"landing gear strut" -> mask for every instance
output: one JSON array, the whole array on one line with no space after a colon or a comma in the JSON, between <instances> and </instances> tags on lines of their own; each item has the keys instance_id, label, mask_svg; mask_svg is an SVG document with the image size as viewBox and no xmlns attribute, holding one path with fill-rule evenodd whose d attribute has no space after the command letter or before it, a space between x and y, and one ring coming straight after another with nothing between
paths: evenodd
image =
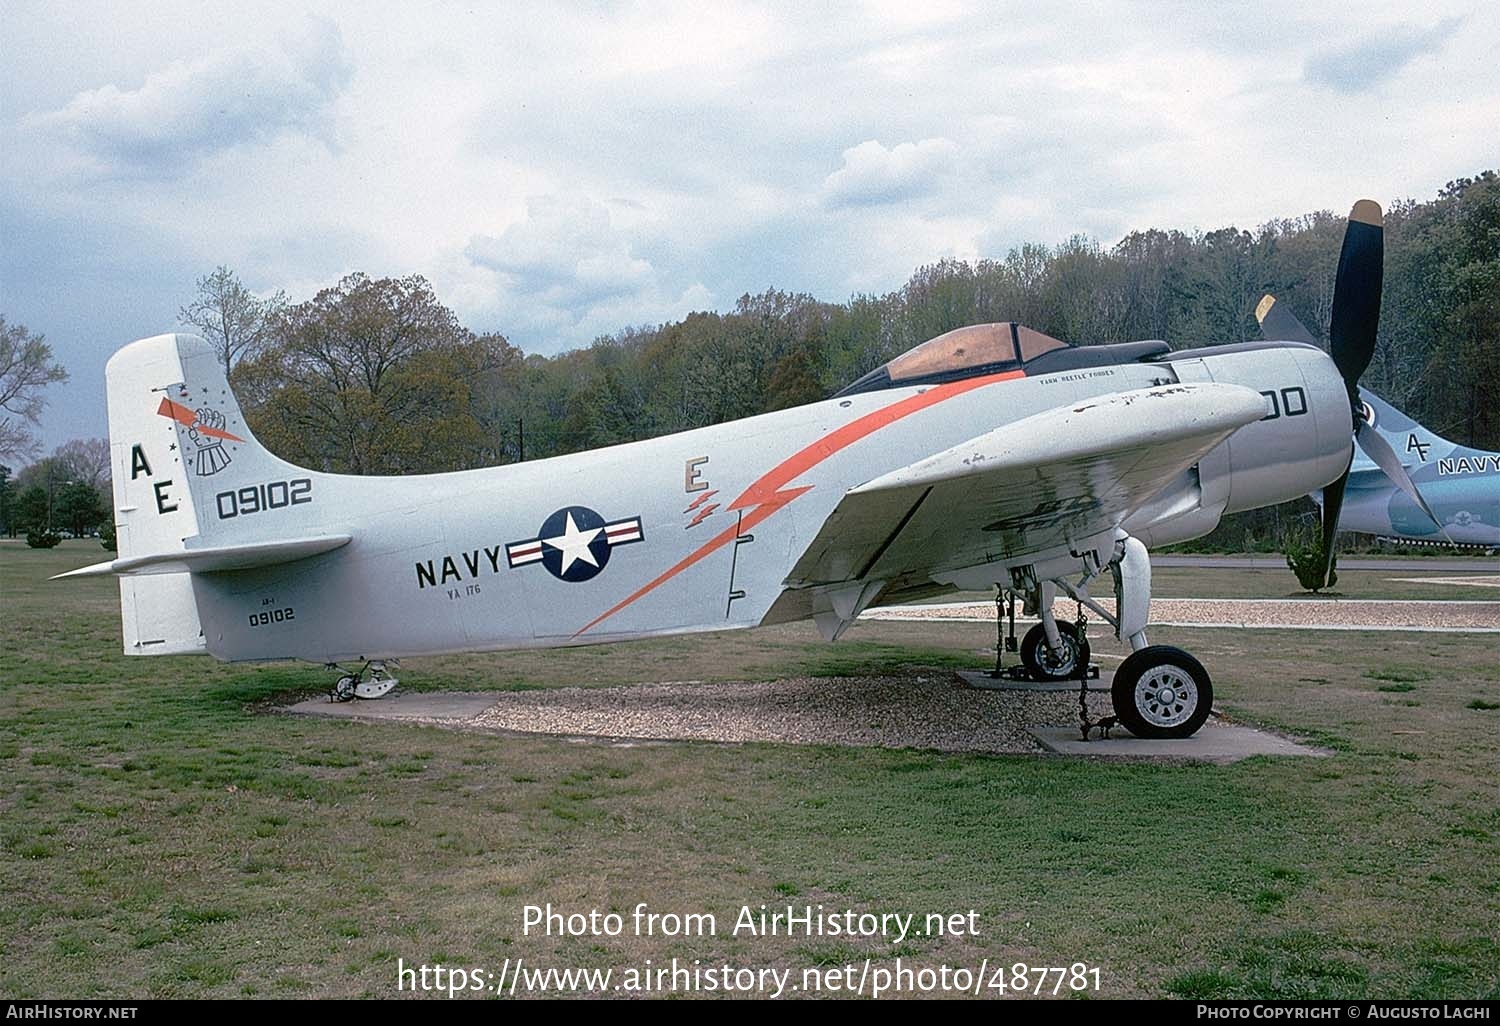
<instances>
[{"instance_id":1,"label":"landing gear strut","mask_svg":"<svg viewBox=\"0 0 1500 1026\"><path fill-rule=\"evenodd\" d=\"M335 664L328 664L327 668L340 671L340 675L328 693L331 702L345 702L355 699L377 699L389 693L400 681L387 673L387 661L373 660L367 662L358 670L351 673L343 670ZM399 666L393 659L388 665Z\"/></svg>"},{"instance_id":2,"label":"landing gear strut","mask_svg":"<svg viewBox=\"0 0 1500 1026\"><path fill-rule=\"evenodd\" d=\"M1012 571L1011 592L1026 595L1028 609L1042 620L1028 632L1020 648L1026 674L1038 681L1079 680L1080 718L1085 741L1096 727L1106 738L1111 727L1118 723L1139 738L1185 738L1194 735L1212 713L1213 687L1206 669L1190 654L1173 646L1150 645L1146 635L1150 598L1150 559L1143 543L1123 532L1117 533L1113 557L1106 562L1099 555L1084 555L1084 577L1074 583L1059 575L1040 581L1034 567ZM1114 714L1099 721L1090 720L1085 699L1089 650L1084 609L1090 609L1113 627L1117 638L1133 649L1115 673L1110 694ZM1112 613L1090 597L1088 584L1107 569L1112 573L1116 602ZM1077 624L1059 620L1052 614L1052 600L1059 589L1080 604Z\"/></svg>"}]
</instances>

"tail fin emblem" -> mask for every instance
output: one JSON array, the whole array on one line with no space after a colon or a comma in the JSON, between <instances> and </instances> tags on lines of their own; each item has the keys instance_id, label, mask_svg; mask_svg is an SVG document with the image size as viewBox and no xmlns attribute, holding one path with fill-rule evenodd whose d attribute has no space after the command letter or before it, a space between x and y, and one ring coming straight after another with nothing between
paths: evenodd
<instances>
[{"instance_id":1,"label":"tail fin emblem","mask_svg":"<svg viewBox=\"0 0 1500 1026\"><path fill-rule=\"evenodd\" d=\"M207 408L194 410L164 397L158 408L158 414L169 418L186 427L191 441L197 446L195 467L198 476L212 476L230 464L231 458L223 448L223 441L242 443L243 439L224 430L226 419L221 412Z\"/></svg>"}]
</instances>

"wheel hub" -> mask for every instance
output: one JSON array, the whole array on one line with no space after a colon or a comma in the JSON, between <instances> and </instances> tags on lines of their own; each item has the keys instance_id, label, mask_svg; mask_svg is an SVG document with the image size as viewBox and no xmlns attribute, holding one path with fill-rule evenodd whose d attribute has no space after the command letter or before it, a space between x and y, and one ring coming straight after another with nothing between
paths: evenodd
<instances>
[{"instance_id":1,"label":"wheel hub","mask_svg":"<svg viewBox=\"0 0 1500 1026\"><path fill-rule=\"evenodd\" d=\"M1049 646L1044 646L1042 654L1042 660L1048 668L1054 672L1064 672L1072 669L1077 660L1077 646L1065 635L1060 638L1061 643L1059 647L1054 649Z\"/></svg>"},{"instance_id":2,"label":"wheel hub","mask_svg":"<svg viewBox=\"0 0 1500 1026\"><path fill-rule=\"evenodd\" d=\"M1188 720L1196 710L1198 701L1197 688L1190 675L1176 666L1157 666L1142 676L1135 689L1137 711L1149 724L1164 728L1173 727Z\"/></svg>"}]
</instances>

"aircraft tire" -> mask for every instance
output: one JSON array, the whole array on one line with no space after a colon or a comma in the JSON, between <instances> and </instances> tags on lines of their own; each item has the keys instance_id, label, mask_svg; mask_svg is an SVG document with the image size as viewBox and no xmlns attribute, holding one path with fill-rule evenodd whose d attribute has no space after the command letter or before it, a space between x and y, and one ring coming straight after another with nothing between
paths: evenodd
<instances>
[{"instance_id":1,"label":"aircraft tire","mask_svg":"<svg viewBox=\"0 0 1500 1026\"><path fill-rule=\"evenodd\" d=\"M358 682L358 676L346 674L339 677L332 691L331 696L335 702L346 702L355 699Z\"/></svg>"},{"instance_id":2,"label":"aircraft tire","mask_svg":"<svg viewBox=\"0 0 1500 1026\"><path fill-rule=\"evenodd\" d=\"M1111 692L1112 704L1119 722L1138 738L1189 738L1203 725L1212 710L1213 694L1211 681L1206 670L1192 655L1176 647L1159 645L1135 651L1123 661L1114 676Z\"/></svg>"},{"instance_id":3,"label":"aircraft tire","mask_svg":"<svg viewBox=\"0 0 1500 1026\"><path fill-rule=\"evenodd\" d=\"M1038 681L1064 681L1077 678L1081 667L1087 667L1091 654L1087 639L1080 637L1076 625L1068 621L1058 620L1057 625L1060 637L1068 654L1062 659L1052 659L1043 625L1038 623L1027 632L1020 647L1020 655L1022 662L1032 679Z\"/></svg>"}]
</instances>

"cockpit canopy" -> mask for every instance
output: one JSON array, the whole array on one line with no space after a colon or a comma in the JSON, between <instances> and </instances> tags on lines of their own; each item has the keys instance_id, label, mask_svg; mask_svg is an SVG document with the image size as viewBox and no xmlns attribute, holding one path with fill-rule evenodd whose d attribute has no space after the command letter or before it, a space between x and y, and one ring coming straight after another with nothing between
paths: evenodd
<instances>
[{"instance_id":1,"label":"cockpit canopy","mask_svg":"<svg viewBox=\"0 0 1500 1026\"><path fill-rule=\"evenodd\" d=\"M1001 322L968 326L950 331L919 345L865 375L836 393L837 397L897 387L938 383L1022 369L1029 377L1089 367L1161 360L1170 352L1170 345L1158 340L1077 347L1015 322Z\"/></svg>"},{"instance_id":2,"label":"cockpit canopy","mask_svg":"<svg viewBox=\"0 0 1500 1026\"><path fill-rule=\"evenodd\" d=\"M1053 350L1070 348L1064 342L1013 321L968 326L950 331L917 346L860 378L839 392L840 396L893 387L940 382L1019 369L1028 361Z\"/></svg>"}]
</instances>

